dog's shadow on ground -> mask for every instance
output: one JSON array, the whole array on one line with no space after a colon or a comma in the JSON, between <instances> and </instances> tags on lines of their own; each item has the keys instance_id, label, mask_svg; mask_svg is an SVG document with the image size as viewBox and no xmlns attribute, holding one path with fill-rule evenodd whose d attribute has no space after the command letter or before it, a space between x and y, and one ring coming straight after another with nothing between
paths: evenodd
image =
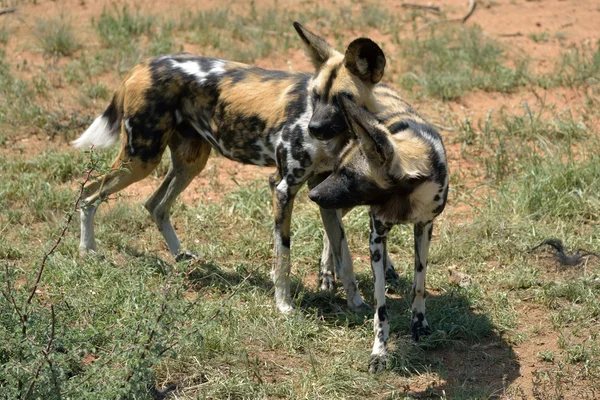
<instances>
[{"instance_id":1,"label":"dog's shadow on ground","mask_svg":"<svg viewBox=\"0 0 600 400\"><path fill-rule=\"evenodd\" d=\"M423 382L417 390L412 387L408 394L417 398L437 398L447 396L463 398L484 398L501 396L505 389L519 376L519 364L511 345L499 334L499 330L485 313L478 312L475 294L476 288L457 288L441 293L427 295L427 318L433 334L421 338L418 343L412 342L410 330L410 294L413 281L401 276L397 281L387 283L387 303L390 320L390 369L392 373L407 377L421 376L430 372L436 373L440 378ZM364 315L353 313L347 309L342 291L338 289L337 295L315 292L305 292L302 297L301 308L316 309L324 320L335 324L364 325ZM357 279L362 295L369 304L373 305L374 298L372 278L369 273L358 273ZM372 312L366 318L372 319Z\"/></svg>"},{"instance_id":2,"label":"dog's shadow on ground","mask_svg":"<svg viewBox=\"0 0 600 400\"><path fill-rule=\"evenodd\" d=\"M418 379L417 389L414 385L406 393L417 398L437 398L447 396L465 398L484 398L501 396L503 392L519 375L519 364L511 345L498 334L499 330L485 313L478 312L473 293L461 288L437 294L429 294L427 301L427 318L433 332L416 343L411 340L410 329L410 307L409 300L412 281L403 277L388 284L387 302L390 320L390 373L410 378L424 375L431 372L435 373L440 379ZM292 279L292 292L295 296L295 306L308 313L316 312L326 324L356 327L371 324L372 312L361 314L348 310L341 287L335 294L325 293L307 287L298 279ZM225 271L216 263L209 261L192 261L187 267L187 281L194 287L214 287L229 292L246 280L246 284L259 288L267 295L273 295L273 286L266 271L255 269L248 279L249 269L241 268L236 271ZM373 290L372 279L368 273L358 273L357 277L360 291L367 302L373 306Z\"/></svg>"}]
</instances>

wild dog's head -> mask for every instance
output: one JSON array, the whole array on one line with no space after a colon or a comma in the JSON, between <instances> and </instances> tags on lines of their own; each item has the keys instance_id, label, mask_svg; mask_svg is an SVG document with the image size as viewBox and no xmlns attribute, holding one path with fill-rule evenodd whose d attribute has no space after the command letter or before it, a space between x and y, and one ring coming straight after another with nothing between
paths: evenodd
<instances>
[{"instance_id":1,"label":"wild dog's head","mask_svg":"<svg viewBox=\"0 0 600 400\"><path fill-rule=\"evenodd\" d=\"M371 40L366 38L359 38L350 43L344 55L335 50L331 45L321 38L307 30L295 21L294 26L306 47L307 51L316 70L309 91L313 104L313 115L308 126L310 135L320 140L326 140L331 139L347 131L348 127L337 99L339 93L343 93L350 97L358 104L370 103L372 87L379 82L383 76L386 62L385 55L379 46Z\"/></svg>"},{"instance_id":2,"label":"wild dog's head","mask_svg":"<svg viewBox=\"0 0 600 400\"><path fill-rule=\"evenodd\" d=\"M361 205L380 205L393 203L401 207L401 204L413 190L429 176L431 169L428 156L430 149L424 142L417 138L404 138L399 142L393 137L385 126L377 120L375 116L367 110L356 104L347 95L339 95L338 101L343 115L350 129L355 136L345 147L339 156L335 169L325 180L310 191L309 198L324 208L346 208Z\"/></svg>"}]
</instances>

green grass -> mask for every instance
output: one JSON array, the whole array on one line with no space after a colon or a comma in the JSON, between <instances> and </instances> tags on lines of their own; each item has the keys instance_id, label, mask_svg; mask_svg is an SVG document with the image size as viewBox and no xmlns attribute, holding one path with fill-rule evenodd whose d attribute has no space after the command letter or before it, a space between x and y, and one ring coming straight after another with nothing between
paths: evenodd
<instances>
[{"instance_id":1,"label":"green grass","mask_svg":"<svg viewBox=\"0 0 600 400\"><path fill-rule=\"evenodd\" d=\"M516 68L509 67L503 49L499 44L484 36L479 27L461 27L459 28L432 28L428 35L419 35L409 40L403 41L401 54L405 71L400 80L401 85L409 91L419 90L422 95L438 97L444 100L455 99L474 89L479 89L489 91L510 92L527 83L527 67L524 60L518 60Z\"/></svg>"},{"instance_id":2,"label":"green grass","mask_svg":"<svg viewBox=\"0 0 600 400\"><path fill-rule=\"evenodd\" d=\"M4 44L3 45L7 44L9 39L10 35L9 29L4 26L0 27L0 44Z\"/></svg>"},{"instance_id":3,"label":"green grass","mask_svg":"<svg viewBox=\"0 0 600 400\"><path fill-rule=\"evenodd\" d=\"M201 255L203 261L178 266L165 254L162 239L141 205L119 198L102 207L97 218L97 237L104 256L78 256L75 225L50 260L41 285L44 289L30 309L29 339L23 344L18 314L3 302L2 339L11 344L0 357L6 367L0 379L9 394L19 397L19 381L30 381L37 366L42 365L35 394L46 398L59 390L73 397L85 397L92 390L101 398L118 396L146 398L148 385L178 384L181 396L213 398L323 397L328 398L402 397L408 393L395 389L419 376L448 376L443 354L450 352L477 362L492 348L498 348L489 363L515 364L510 345L528 340L530 334L522 331L514 301L522 296L548 312L552 323L546 328L566 335L562 347L539 353L540 361L561 370L547 373L546 385L557 385L555 375L585 368L584 383L597 379L600 360L596 338L571 341L570 334L587 335L587 323L598 318L600 290L593 277L563 280L547 278L527 249L546 236L564 237L570 247L595 247L600 233L594 225L587 225L587 236L577 236L592 215L598 215L592 193L597 192L596 158L558 164L526 158L518 162L536 174L535 183L525 174L511 170L512 181L489 182L497 193L483 202L471 221L457 225L442 218L436 228L437 239L432 248L428 285L435 294L428 298L428 318L435 331L416 346L410 343L408 303L412 272L410 228L394 229L388 245L402 279L388 288L392 333L390 370L377 378L369 375L366 368L372 335L371 319L348 312L341 298L315 292L307 283L314 280L322 235L317 210L300 191L293 226L294 298L300 313L291 317L280 316L272 305L272 286L268 277L272 256L270 194L265 181L246 183L217 203L179 204L173 211L178 230L188 247ZM52 152L35 158L9 157L1 161L3 175L20 175L19 185L4 181L0 194L2 224L11 226L11 239L0 247L0 252L17 300L24 301L43 250L49 247L74 199L73 186L83 171L86 156ZM353 254L367 261L368 221L365 210L354 210L345 220ZM442 390L452 398L487 397L499 386L477 385L468 390L451 384ZM475 278L476 285L458 289L446 280L445 266L455 264ZM372 282L366 261L355 262L360 289L372 303ZM51 323L49 304L55 305L55 343L50 354L52 369L43 356ZM475 367L460 372L477 382L482 370ZM19 200L32 191L43 193L28 203ZM24 226L36 226L41 247ZM442 393L439 388L430 387L428 394ZM545 209L530 205L535 198ZM107 163L113 153L100 159ZM506 370L508 382L515 378ZM473 146L482 139L476 135ZM224 301L235 290L234 298Z\"/></svg>"},{"instance_id":4,"label":"green grass","mask_svg":"<svg viewBox=\"0 0 600 400\"><path fill-rule=\"evenodd\" d=\"M37 20L35 30L39 45L46 55L55 57L70 56L81 47L76 37L70 22L61 17L60 18Z\"/></svg>"},{"instance_id":5,"label":"green grass","mask_svg":"<svg viewBox=\"0 0 600 400\"><path fill-rule=\"evenodd\" d=\"M529 35L530 39L537 43L544 43L549 41L549 36L548 32L544 32L542 33L533 33Z\"/></svg>"}]
</instances>

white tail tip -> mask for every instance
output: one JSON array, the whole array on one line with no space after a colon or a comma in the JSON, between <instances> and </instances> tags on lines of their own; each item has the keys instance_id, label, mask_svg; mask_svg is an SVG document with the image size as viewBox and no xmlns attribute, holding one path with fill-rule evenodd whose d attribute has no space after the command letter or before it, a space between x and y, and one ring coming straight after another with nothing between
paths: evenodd
<instances>
[{"instance_id":1,"label":"white tail tip","mask_svg":"<svg viewBox=\"0 0 600 400\"><path fill-rule=\"evenodd\" d=\"M118 135L113 133L109 124L108 118L102 115L95 119L91 126L77 139L71 142L71 145L76 148L88 148L93 145L96 148L106 148L111 146L117 142Z\"/></svg>"}]
</instances>

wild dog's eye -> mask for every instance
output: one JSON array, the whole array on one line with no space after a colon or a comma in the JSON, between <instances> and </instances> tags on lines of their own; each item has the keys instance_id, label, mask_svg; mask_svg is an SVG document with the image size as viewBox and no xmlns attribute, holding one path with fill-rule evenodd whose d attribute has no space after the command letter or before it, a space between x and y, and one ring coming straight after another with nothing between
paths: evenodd
<instances>
[{"instance_id":1,"label":"wild dog's eye","mask_svg":"<svg viewBox=\"0 0 600 400\"><path fill-rule=\"evenodd\" d=\"M320 100L320 95L315 91L313 91L312 95L313 101L313 105L319 102Z\"/></svg>"},{"instance_id":2,"label":"wild dog's eye","mask_svg":"<svg viewBox=\"0 0 600 400\"><path fill-rule=\"evenodd\" d=\"M336 100L336 102L339 96L343 96L347 98L351 101L354 101L354 97L353 94L349 93L350 92L342 91L344 92L340 92L336 97L335 95Z\"/></svg>"}]
</instances>

